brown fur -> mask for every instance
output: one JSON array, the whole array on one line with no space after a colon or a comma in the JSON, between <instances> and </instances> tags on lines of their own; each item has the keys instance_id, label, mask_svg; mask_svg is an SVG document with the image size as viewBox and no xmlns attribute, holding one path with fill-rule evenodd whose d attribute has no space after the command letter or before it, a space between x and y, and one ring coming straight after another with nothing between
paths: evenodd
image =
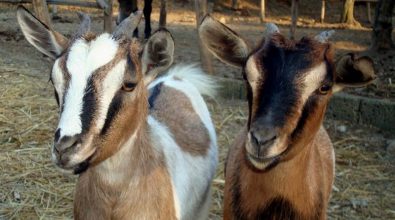
<instances>
[{"instance_id":1,"label":"brown fur","mask_svg":"<svg viewBox=\"0 0 395 220\"><path fill-rule=\"evenodd\" d=\"M133 149L125 155L123 155L124 162L120 168L123 169L122 174L122 180L114 183L108 183L105 176L102 176L102 172L100 165L96 167L91 168L81 175L78 181L75 195L74 210L74 215L75 219L93 219L91 220L101 219L175 219L175 210L173 204L173 199L172 188L169 174L167 171L163 155L158 153L148 144L147 137L143 135L144 128L137 136Z\"/></svg>"},{"instance_id":2,"label":"brown fur","mask_svg":"<svg viewBox=\"0 0 395 220\"><path fill-rule=\"evenodd\" d=\"M303 103L299 99L286 119L286 124L278 129L278 133L289 135L286 144L286 151L279 156L277 165L264 171L258 171L246 158L247 128L242 131L229 152L226 168L226 179L224 201L224 219L259 219L263 218L280 219L326 219L326 211L334 176L333 163L333 148L325 129L321 126L327 103L331 94L324 96L317 96L314 107L309 112L301 130L297 134L292 133L296 128L302 115ZM298 42L286 40L283 36L276 34L271 38L270 44L290 50L312 50L306 57L314 67L327 59L327 65L332 65L332 50L329 44L320 44L311 39L305 38ZM258 91L252 91L255 97L250 97L251 109L251 120L255 121L255 116L260 100ZM262 65L259 65L259 59L254 58L262 77L256 86L262 86L264 82L265 72ZM270 56L270 54L266 55L263 47L267 44L263 44L261 49L254 56L261 57Z\"/></svg>"},{"instance_id":3,"label":"brown fur","mask_svg":"<svg viewBox=\"0 0 395 220\"><path fill-rule=\"evenodd\" d=\"M253 169L245 157L245 147L247 132L246 128L239 134L232 148L230 148L226 168L226 180L224 196L224 220L235 219L234 212L240 212L247 218L252 219L274 199L280 197L289 201L297 214L295 218L300 219L326 219L326 210L332 186L334 173L333 166L333 148L330 140L325 130L321 125L326 106L327 98L320 101L311 116L306 123L302 133L298 138L294 139L289 149L281 158L281 162L275 167L267 171L262 172ZM240 201L234 201L234 190L238 185L240 188ZM234 203L238 202L239 210L234 210Z\"/></svg>"},{"instance_id":4,"label":"brown fur","mask_svg":"<svg viewBox=\"0 0 395 220\"><path fill-rule=\"evenodd\" d=\"M343 76L337 78L333 60L333 47L320 38L303 38L299 41L288 40L279 33L271 33L252 51L246 46L242 47L244 40L226 26L207 15L203 20L199 28L199 35L207 47L213 54L226 63L242 67L247 87L249 114L247 126L239 135L229 152L225 170L226 174L224 202L224 219L325 219L334 175L334 160L333 147L322 123L327 104L332 91L337 91L346 86L359 86L368 84L375 78L373 64L370 58L366 57L359 64L351 54L338 63L337 73ZM302 73L315 74L308 70L317 67L326 74L320 81ZM307 79L311 80L315 84L301 85ZM247 51L251 51L248 56L239 57ZM251 68L251 60L255 60L256 66ZM325 64L326 71L322 69L321 64ZM264 87L266 82L269 87ZM273 145L273 139L277 142Z\"/></svg>"},{"instance_id":5,"label":"brown fur","mask_svg":"<svg viewBox=\"0 0 395 220\"><path fill-rule=\"evenodd\" d=\"M302 38L300 41L296 41L287 39L281 34L275 34L271 36L269 44L273 44L277 47L292 51L302 50L306 50L306 49L310 50L307 58L311 62L311 66L315 66L317 64L321 63L324 58L327 54L332 60L333 58L333 50L331 44L327 43L321 43L311 38L307 37ZM266 47L265 46L265 41L262 41L260 45L258 50L254 51L258 53L258 57L262 57L265 52ZM326 53L327 50L332 52L329 54Z\"/></svg>"},{"instance_id":6,"label":"brown fur","mask_svg":"<svg viewBox=\"0 0 395 220\"><path fill-rule=\"evenodd\" d=\"M147 136L150 132L146 124L146 118L148 114L147 89L143 82L140 63L136 57L132 57L133 64L136 68L136 74L140 80L132 93L124 91L121 95L125 96L121 108L104 139L94 138L93 146L99 146L90 161L91 168L81 175L78 181L75 195L74 210L75 219L171 219L175 219L175 210L170 177L162 154L158 153ZM113 61L101 68L111 69L126 50L119 50ZM136 131L136 137L132 146L123 146ZM110 175L106 166L111 166L109 172L116 172L117 179L105 176Z\"/></svg>"},{"instance_id":7,"label":"brown fur","mask_svg":"<svg viewBox=\"0 0 395 220\"><path fill-rule=\"evenodd\" d=\"M142 80L138 84L132 93L126 93L121 94L125 96L130 100L124 102L119 113L115 119L115 121L105 139L100 141L99 145L104 146L112 145L114 147L104 147L100 148L98 152L94 156L91 161L92 165L97 164L106 159L118 151L121 146L120 143L126 142L128 137L129 137L138 129L143 129L139 127L144 123L148 113L147 93L147 89ZM139 66L141 65L134 60L134 66ZM116 64L111 62L108 65L112 66ZM141 75L142 73L136 72L137 75ZM106 64L105 66L102 68L106 68ZM94 147L97 144L93 144Z\"/></svg>"},{"instance_id":8,"label":"brown fur","mask_svg":"<svg viewBox=\"0 0 395 220\"><path fill-rule=\"evenodd\" d=\"M163 85L159 94L153 105L153 108L150 113L161 122L165 124L169 129L176 141L183 151L187 152L195 156L199 155L203 156L207 154L208 149L210 145L210 138L206 128L193 108L191 103L186 95L170 87ZM183 109L178 109L178 106L183 106ZM186 121L189 123L182 123ZM177 104L173 103L177 101Z\"/></svg>"}]
</instances>

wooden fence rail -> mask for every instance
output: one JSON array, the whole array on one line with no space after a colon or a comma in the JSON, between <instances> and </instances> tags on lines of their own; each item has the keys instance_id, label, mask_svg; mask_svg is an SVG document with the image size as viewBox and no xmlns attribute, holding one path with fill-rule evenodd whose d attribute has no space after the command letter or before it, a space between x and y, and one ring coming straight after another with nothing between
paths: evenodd
<instances>
[{"instance_id":1,"label":"wooden fence rail","mask_svg":"<svg viewBox=\"0 0 395 220\"><path fill-rule=\"evenodd\" d=\"M104 14L104 31L108 32L112 32L112 16L113 12L112 3L113 0L96 0L95 2L91 1L73 0L0 0L0 3L23 4L29 3L33 4L33 6L36 16L43 22L50 27L52 27L52 23L48 11L47 4L56 5L74 6L81 7L93 8L103 10Z\"/></svg>"}]
</instances>

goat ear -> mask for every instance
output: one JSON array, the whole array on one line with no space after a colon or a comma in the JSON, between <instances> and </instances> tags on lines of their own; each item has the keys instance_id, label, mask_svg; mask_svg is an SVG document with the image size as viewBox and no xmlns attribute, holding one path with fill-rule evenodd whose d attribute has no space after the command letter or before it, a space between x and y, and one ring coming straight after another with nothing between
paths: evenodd
<instances>
[{"instance_id":1,"label":"goat ear","mask_svg":"<svg viewBox=\"0 0 395 220\"><path fill-rule=\"evenodd\" d=\"M61 54L66 47L67 47L68 41L64 36L57 32L52 30L46 25L39 20L26 9L22 6L18 6L17 11L17 19L21 29L28 42L31 44L42 53L54 59Z\"/></svg>"},{"instance_id":2,"label":"goat ear","mask_svg":"<svg viewBox=\"0 0 395 220\"><path fill-rule=\"evenodd\" d=\"M172 36L168 30L164 29L160 29L153 34L148 40L144 46L141 60L142 66L142 72L144 75L144 82L148 83L158 76L158 74L162 73L170 67L173 62L174 52L174 41Z\"/></svg>"},{"instance_id":3,"label":"goat ear","mask_svg":"<svg viewBox=\"0 0 395 220\"><path fill-rule=\"evenodd\" d=\"M201 23L198 31L200 37L202 41L207 47L216 57L222 61L231 65L240 67L244 65L248 56L250 49L242 38L236 33L232 30L223 24L213 18L209 15L206 15Z\"/></svg>"},{"instance_id":4,"label":"goat ear","mask_svg":"<svg viewBox=\"0 0 395 220\"><path fill-rule=\"evenodd\" d=\"M358 56L352 53L350 53L340 57L336 62L336 77L335 81L334 92L340 91L345 87L362 87L367 85L373 82L376 78L373 61L370 57L366 56Z\"/></svg>"}]
</instances>

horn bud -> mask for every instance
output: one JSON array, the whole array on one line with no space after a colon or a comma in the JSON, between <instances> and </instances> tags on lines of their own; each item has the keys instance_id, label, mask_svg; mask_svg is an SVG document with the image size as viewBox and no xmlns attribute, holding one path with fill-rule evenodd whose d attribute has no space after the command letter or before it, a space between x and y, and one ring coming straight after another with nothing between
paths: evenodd
<instances>
[{"instance_id":1,"label":"horn bud","mask_svg":"<svg viewBox=\"0 0 395 220\"><path fill-rule=\"evenodd\" d=\"M267 23L266 26L266 35L271 35L275 33L280 33L279 28L273 23Z\"/></svg>"},{"instance_id":2,"label":"horn bud","mask_svg":"<svg viewBox=\"0 0 395 220\"><path fill-rule=\"evenodd\" d=\"M322 43L324 43L328 42L329 38L336 32L334 30L330 30L328 31L324 31L317 35L315 37L316 40Z\"/></svg>"},{"instance_id":3,"label":"horn bud","mask_svg":"<svg viewBox=\"0 0 395 220\"><path fill-rule=\"evenodd\" d=\"M125 37L131 39L133 36L133 31L137 28L140 21L142 17L142 11L137 11L135 12L130 14L129 17L128 17L121 22L114 31L113 34L114 39L120 39L121 37Z\"/></svg>"},{"instance_id":4,"label":"horn bud","mask_svg":"<svg viewBox=\"0 0 395 220\"><path fill-rule=\"evenodd\" d=\"M90 31L91 21L90 16L86 14L81 12L78 12L78 16L81 22L80 21L80 25L76 32L73 36L71 41L73 41L81 37L85 34Z\"/></svg>"}]
</instances>

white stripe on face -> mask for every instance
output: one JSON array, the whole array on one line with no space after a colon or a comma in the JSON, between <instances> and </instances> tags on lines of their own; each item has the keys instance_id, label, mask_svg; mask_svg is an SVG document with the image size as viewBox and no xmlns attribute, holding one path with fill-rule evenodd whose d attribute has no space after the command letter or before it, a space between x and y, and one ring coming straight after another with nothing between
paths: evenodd
<instances>
[{"instance_id":1,"label":"white stripe on face","mask_svg":"<svg viewBox=\"0 0 395 220\"><path fill-rule=\"evenodd\" d=\"M304 105L307 100L314 91L318 89L324 79L326 72L326 65L325 63L321 63L310 70L306 73L304 74L303 83L301 101L303 105Z\"/></svg>"},{"instance_id":2,"label":"white stripe on face","mask_svg":"<svg viewBox=\"0 0 395 220\"><path fill-rule=\"evenodd\" d=\"M64 76L60 67L59 59L57 59L54 64L53 67L51 75L52 81L56 91L58 95L59 101L59 106L61 106L63 102L63 95L65 83Z\"/></svg>"},{"instance_id":3,"label":"white stripe on face","mask_svg":"<svg viewBox=\"0 0 395 220\"><path fill-rule=\"evenodd\" d=\"M83 39L79 39L71 46L66 65L71 77L64 99L64 106L59 123L58 128L60 128L60 137L67 136L73 136L82 132L82 124L80 114L81 116L83 105L83 99L88 80L95 70L111 61L115 56L118 49L118 43L112 39L111 35L106 33L101 35L91 42L87 42Z\"/></svg>"},{"instance_id":4,"label":"white stripe on face","mask_svg":"<svg viewBox=\"0 0 395 220\"><path fill-rule=\"evenodd\" d=\"M119 90L123 80L126 64L126 60L121 60L106 76L103 82L102 87L100 93L100 97L101 97L99 106L97 107L99 108L98 113L98 117L97 121L96 126L97 131L99 131L103 128L107 115L108 109L114 97L115 93Z\"/></svg>"},{"instance_id":5,"label":"white stripe on face","mask_svg":"<svg viewBox=\"0 0 395 220\"><path fill-rule=\"evenodd\" d=\"M245 70L247 78L248 81L252 88L252 92L253 96L256 96L258 91L258 84L259 84L262 77L260 72L259 71L257 66L255 57L253 56L252 56L247 60Z\"/></svg>"}]
</instances>

